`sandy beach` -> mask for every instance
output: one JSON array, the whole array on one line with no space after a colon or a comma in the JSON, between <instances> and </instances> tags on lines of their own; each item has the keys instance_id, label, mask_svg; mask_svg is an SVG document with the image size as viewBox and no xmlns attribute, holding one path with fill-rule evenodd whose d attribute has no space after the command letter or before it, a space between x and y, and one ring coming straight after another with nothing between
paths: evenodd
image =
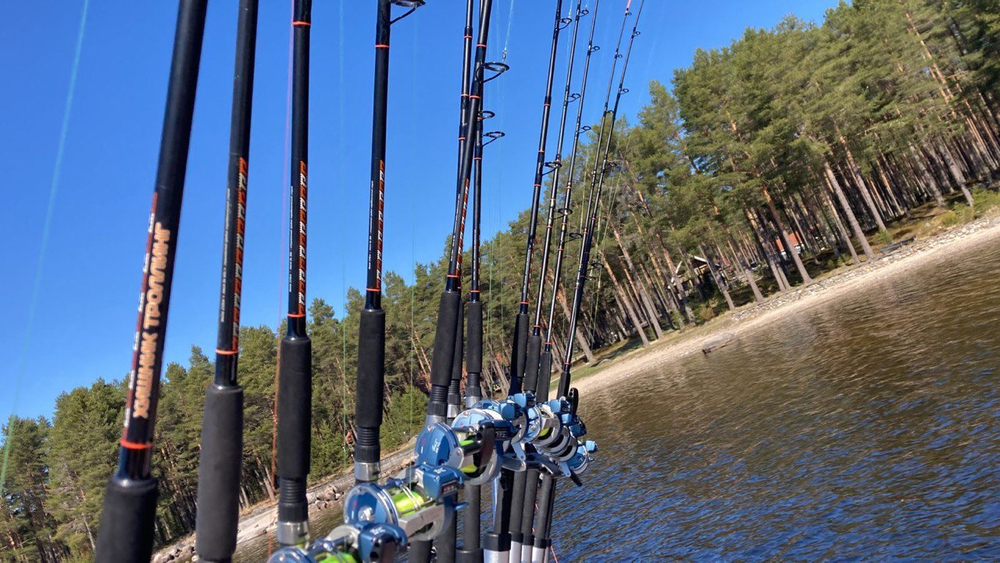
<instances>
[{"instance_id":1,"label":"sandy beach","mask_svg":"<svg viewBox=\"0 0 1000 563\"><path fill-rule=\"evenodd\" d=\"M956 253L997 241L1000 237L1000 218L984 218L936 235L915 241L888 254L876 254L876 259L857 266L839 269L805 286L799 286L782 294L776 294L758 304L749 304L700 326L668 335L645 348L638 349L616 358L603 367L599 361L597 370L580 379L574 380L574 385L583 394L612 386L634 374L643 372L681 359L692 354L701 353L705 343L720 336L739 338L776 321L830 301L870 284L904 274L912 269L925 267L944 260Z\"/></svg>"}]
</instances>

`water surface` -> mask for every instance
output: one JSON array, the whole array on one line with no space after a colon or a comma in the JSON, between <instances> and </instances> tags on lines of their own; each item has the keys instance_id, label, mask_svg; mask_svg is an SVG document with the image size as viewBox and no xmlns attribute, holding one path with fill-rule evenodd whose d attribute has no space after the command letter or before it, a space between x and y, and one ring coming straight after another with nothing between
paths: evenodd
<instances>
[{"instance_id":1,"label":"water surface","mask_svg":"<svg viewBox=\"0 0 1000 563\"><path fill-rule=\"evenodd\" d=\"M586 476L585 490L562 486L553 532L560 561L723 561L912 560L941 561L1000 560L1000 329L1000 245L991 245L951 257L949 261L870 286L849 297L795 314L706 357L700 354L652 373L639 374L616 387L584 397L582 411L601 446L599 462Z\"/></svg>"}]
</instances>

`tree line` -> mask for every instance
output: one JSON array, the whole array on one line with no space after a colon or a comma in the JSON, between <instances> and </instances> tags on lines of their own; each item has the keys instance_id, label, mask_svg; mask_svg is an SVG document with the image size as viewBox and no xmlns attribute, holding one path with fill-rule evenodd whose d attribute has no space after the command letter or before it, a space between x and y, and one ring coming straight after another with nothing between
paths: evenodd
<instances>
[{"instance_id":1,"label":"tree line","mask_svg":"<svg viewBox=\"0 0 1000 563\"><path fill-rule=\"evenodd\" d=\"M830 9L821 25L789 17L772 29L751 29L726 48L695 52L691 66L675 71L671 87L651 82L650 99L634 123L618 121L593 263L587 265L588 288L575 341L579 361L593 362L594 351L627 342L646 343L734 308L789 289L837 266L874 259L879 244L892 242L887 230L924 208L978 209L997 198L987 191L1000 172L1000 108L995 93L1000 80L1000 9L994 0L856 0ZM100 380L60 395L51 419L11 417L1 430L11 452L0 507L0 561L84 561L92 558L105 480L115 467L125 393L123 381ZM438 299L447 264L416 264L412 284L392 272L384 277L384 307L387 313L384 449L394 449L412 437L423 421ZM164 374L155 443L160 496L156 535L161 546L194 530L197 468L204 392L215 370L210 359L195 346L186 365L170 364ZM318 480L351 464L352 421L361 292L350 289L339 319L328 302L317 298L310 307L309 332L313 340L313 478ZM245 439L241 507L274 499L275 375L279 327L243 327L238 375L245 390ZM530 213L524 212L483 246L482 273L485 310L484 379L489 392L503 393ZM564 350L578 239L572 236L556 300L555 352ZM572 178L581 194L590 183L600 127L595 126ZM577 226L584 214L576 203L570 219Z\"/></svg>"}]
</instances>

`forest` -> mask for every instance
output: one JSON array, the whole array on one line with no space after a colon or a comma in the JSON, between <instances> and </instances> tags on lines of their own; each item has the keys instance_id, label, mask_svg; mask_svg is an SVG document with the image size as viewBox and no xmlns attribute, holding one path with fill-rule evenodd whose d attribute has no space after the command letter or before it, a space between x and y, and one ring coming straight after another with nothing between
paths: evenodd
<instances>
[{"instance_id":1,"label":"forest","mask_svg":"<svg viewBox=\"0 0 1000 563\"><path fill-rule=\"evenodd\" d=\"M581 363L593 362L598 351L627 342L640 346L744 305L796 287L836 268L876 259L879 249L907 235L896 226L932 215L947 226L974 219L985 206L998 204L994 181L1000 176L1000 5L994 0L857 0L839 4L817 25L789 17L771 29L750 29L724 49L695 52L690 67L675 70L669 85L651 82L648 102L634 121L619 119L593 263L588 265L589 285L575 342ZM0 561L86 561L92 558L105 482L115 466L125 395L124 383L112 377L60 395L50 418L10 418L2 429L10 453L0 504ZM387 311L386 422L381 436L387 452L406 442L423 421L438 299L447 263L417 264L412 285L393 272L385 275L383 308ZM168 365L161 390L154 471L160 486L156 539L161 546L193 531L202 402L215 368L196 345L186 365ZM308 330L313 341L313 402L312 479L318 482L351 463L352 417L361 293L353 289L346 295L341 319L323 298L311 302ZM245 443L241 504L244 508L274 499L275 371L279 327L243 327L238 376L246 394ZM496 394L505 390L507 361L529 220L527 210L483 245L483 297L486 320L484 381ZM596 124L571 179L585 196L594 168ZM565 336L572 285L558 287L554 334ZM561 280L576 280L576 262L567 258ZM572 223L583 214L575 201ZM557 337L556 353L568 344ZM567 249L575 256L576 238Z\"/></svg>"}]
</instances>

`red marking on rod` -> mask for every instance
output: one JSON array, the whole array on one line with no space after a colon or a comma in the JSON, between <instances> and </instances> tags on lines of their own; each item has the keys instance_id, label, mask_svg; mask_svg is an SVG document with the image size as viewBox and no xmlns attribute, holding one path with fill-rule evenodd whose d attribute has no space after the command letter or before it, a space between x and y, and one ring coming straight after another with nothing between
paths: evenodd
<instances>
[{"instance_id":1,"label":"red marking on rod","mask_svg":"<svg viewBox=\"0 0 1000 563\"><path fill-rule=\"evenodd\" d=\"M295 27L311 27L311 23L306 21L300 21L296 20L298 21L293 21L292 24Z\"/></svg>"},{"instance_id":2,"label":"red marking on rod","mask_svg":"<svg viewBox=\"0 0 1000 563\"><path fill-rule=\"evenodd\" d=\"M126 449L135 450L144 450L151 449L153 445L152 443L141 443L131 442L123 438L120 441L120 445Z\"/></svg>"},{"instance_id":3,"label":"red marking on rod","mask_svg":"<svg viewBox=\"0 0 1000 563\"><path fill-rule=\"evenodd\" d=\"M481 96L474 95L470 95L470 98L474 99L478 99L480 100L482 99Z\"/></svg>"},{"instance_id":4,"label":"red marking on rod","mask_svg":"<svg viewBox=\"0 0 1000 563\"><path fill-rule=\"evenodd\" d=\"M377 49L389 49L390 47L389 45L381 44L376 44L375 47Z\"/></svg>"},{"instance_id":5,"label":"red marking on rod","mask_svg":"<svg viewBox=\"0 0 1000 563\"><path fill-rule=\"evenodd\" d=\"M216 349L216 353L222 355L234 355L238 354L238 350L224 350Z\"/></svg>"},{"instance_id":6,"label":"red marking on rod","mask_svg":"<svg viewBox=\"0 0 1000 563\"><path fill-rule=\"evenodd\" d=\"M456 279L460 277L459 275L455 274L447 274L446 277L448 278L452 278Z\"/></svg>"},{"instance_id":7,"label":"red marking on rod","mask_svg":"<svg viewBox=\"0 0 1000 563\"><path fill-rule=\"evenodd\" d=\"M479 48L486 48L486 45L481 43L477 43L476 47Z\"/></svg>"},{"instance_id":8,"label":"red marking on rod","mask_svg":"<svg viewBox=\"0 0 1000 563\"><path fill-rule=\"evenodd\" d=\"M303 314L297 314L289 313L287 316L291 318L303 318L307 315Z\"/></svg>"}]
</instances>

